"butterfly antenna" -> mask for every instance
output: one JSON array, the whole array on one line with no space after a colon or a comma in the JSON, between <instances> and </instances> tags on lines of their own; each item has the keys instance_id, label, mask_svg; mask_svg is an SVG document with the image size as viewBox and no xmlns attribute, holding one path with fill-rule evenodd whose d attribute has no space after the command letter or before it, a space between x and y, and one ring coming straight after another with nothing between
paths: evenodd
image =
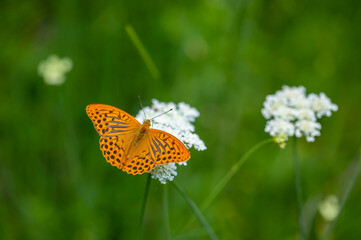
<instances>
[{"instance_id":1,"label":"butterfly antenna","mask_svg":"<svg viewBox=\"0 0 361 240\"><path fill-rule=\"evenodd\" d=\"M138 98L143 112L144 113L145 119L147 119L143 106L139 95Z\"/></svg>"},{"instance_id":2,"label":"butterfly antenna","mask_svg":"<svg viewBox=\"0 0 361 240\"><path fill-rule=\"evenodd\" d=\"M169 110L154 117L149 120L153 120L153 119L161 116L173 110L172 108L170 109Z\"/></svg>"}]
</instances>

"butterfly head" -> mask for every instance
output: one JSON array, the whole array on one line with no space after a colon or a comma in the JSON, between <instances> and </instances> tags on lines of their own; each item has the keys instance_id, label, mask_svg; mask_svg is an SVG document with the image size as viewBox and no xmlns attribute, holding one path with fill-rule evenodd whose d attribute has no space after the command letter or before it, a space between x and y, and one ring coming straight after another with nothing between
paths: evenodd
<instances>
[{"instance_id":1,"label":"butterfly head","mask_svg":"<svg viewBox=\"0 0 361 240\"><path fill-rule=\"evenodd\" d=\"M149 119L148 119L146 120L145 120L140 128L140 134L146 134L144 133L148 132L149 129L151 125L151 123Z\"/></svg>"},{"instance_id":2,"label":"butterfly head","mask_svg":"<svg viewBox=\"0 0 361 240\"><path fill-rule=\"evenodd\" d=\"M143 123L142 125L144 126L148 126L148 129L150 127L151 123L152 122L148 119L146 119Z\"/></svg>"},{"instance_id":3,"label":"butterfly head","mask_svg":"<svg viewBox=\"0 0 361 240\"><path fill-rule=\"evenodd\" d=\"M136 144L144 138L149 130L150 126L151 125L150 120L146 119L143 123L138 129L136 133L135 143L133 144Z\"/></svg>"}]
</instances>

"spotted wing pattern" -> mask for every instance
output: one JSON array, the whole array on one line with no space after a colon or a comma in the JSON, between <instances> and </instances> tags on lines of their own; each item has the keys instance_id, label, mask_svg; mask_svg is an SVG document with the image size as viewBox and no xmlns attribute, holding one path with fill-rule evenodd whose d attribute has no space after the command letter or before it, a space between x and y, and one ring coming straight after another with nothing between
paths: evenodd
<instances>
[{"instance_id":1,"label":"spotted wing pattern","mask_svg":"<svg viewBox=\"0 0 361 240\"><path fill-rule=\"evenodd\" d=\"M122 169L127 158L126 159L126 154L127 150L135 135L133 134L125 134L125 135L106 137L100 137L100 148L103 154L103 155L110 164L119 168L120 169Z\"/></svg>"},{"instance_id":2,"label":"spotted wing pattern","mask_svg":"<svg viewBox=\"0 0 361 240\"><path fill-rule=\"evenodd\" d=\"M128 159L123 166L123 170L133 175L137 174L141 174L144 172L148 172L153 169L156 165L169 163L182 162L186 161L190 159L190 154L187 148L182 142L172 135L163 131L155 129L150 129L142 142L134 151L129 153Z\"/></svg>"},{"instance_id":3,"label":"spotted wing pattern","mask_svg":"<svg viewBox=\"0 0 361 240\"><path fill-rule=\"evenodd\" d=\"M136 148L130 151L123 167L123 171L125 171L129 174L134 174L132 175L140 174L150 171L156 167L156 160L151 154L149 150L146 137L139 144Z\"/></svg>"},{"instance_id":4,"label":"spotted wing pattern","mask_svg":"<svg viewBox=\"0 0 361 240\"><path fill-rule=\"evenodd\" d=\"M156 164L165 164L169 163L182 162L186 161L190 159L190 152L182 142L178 139L172 135L166 132L160 130L154 129L150 129L147 136L147 140L150 150L151 154L156 157Z\"/></svg>"},{"instance_id":5,"label":"spotted wing pattern","mask_svg":"<svg viewBox=\"0 0 361 240\"><path fill-rule=\"evenodd\" d=\"M103 155L110 164L117 167L121 169L125 162L126 157L126 153L133 139L134 139L136 130L141 126L139 122L133 117L129 114L117 108L108 105L100 104L92 104L87 106L86 111L89 117L92 121L95 128L100 136L100 148L103 154Z\"/></svg>"},{"instance_id":6,"label":"spotted wing pattern","mask_svg":"<svg viewBox=\"0 0 361 240\"><path fill-rule=\"evenodd\" d=\"M89 117L92 121L95 128L101 137L107 137L123 135L133 133L142 125L138 122L135 118L129 114L119 109L109 105L101 104L91 104L87 106L86 111Z\"/></svg>"},{"instance_id":7,"label":"spotted wing pattern","mask_svg":"<svg viewBox=\"0 0 361 240\"><path fill-rule=\"evenodd\" d=\"M154 129L149 129L142 140L135 145L131 146L138 135L137 131L141 126L137 120L129 114L117 108L108 105L100 104L92 104L87 106L86 111L94 126L100 136L100 148L104 156L109 163L130 174L136 175L151 171L157 166L155 165L186 161L190 158L190 154L187 148L182 142L172 135L163 131Z\"/></svg>"}]
</instances>

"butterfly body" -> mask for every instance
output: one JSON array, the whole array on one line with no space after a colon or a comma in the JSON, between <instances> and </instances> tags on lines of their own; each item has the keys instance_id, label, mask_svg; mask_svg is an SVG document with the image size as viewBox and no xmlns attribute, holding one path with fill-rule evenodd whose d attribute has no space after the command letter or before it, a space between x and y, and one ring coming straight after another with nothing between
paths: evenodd
<instances>
[{"instance_id":1,"label":"butterfly body","mask_svg":"<svg viewBox=\"0 0 361 240\"><path fill-rule=\"evenodd\" d=\"M92 104L87 106L86 110L89 117L92 121L96 130L100 136L100 148L104 156L108 162L122 170L134 175L148 172L156 167L156 165L174 162L182 162L186 161L190 158L190 154L188 150L181 141L169 133L155 129L150 129L151 124L149 119L140 124L136 119L129 114L117 108L108 105L100 104Z\"/></svg>"},{"instance_id":2,"label":"butterfly body","mask_svg":"<svg viewBox=\"0 0 361 240\"><path fill-rule=\"evenodd\" d=\"M126 155L126 160L130 159L132 157L130 154L131 152L135 152L137 148L141 143L144 139L150 128L150 120L147 119L140 127L136 130L135 135L125 155Z\"/></svg>"},{"instance_id":3,"label":"butterfly body","mask_svg":"<svg viewBox=\"0 0 361 240\"><path fill-rule=\"evenodd\" d=\"M150 120L147 119L146 122L145 120L143 124L142 124L137 132L135 140L135 143L133 144L137 144L142 140L143 140L147 133L148 133L151 123L150 125Z\"/></svg>"}]
</instances>

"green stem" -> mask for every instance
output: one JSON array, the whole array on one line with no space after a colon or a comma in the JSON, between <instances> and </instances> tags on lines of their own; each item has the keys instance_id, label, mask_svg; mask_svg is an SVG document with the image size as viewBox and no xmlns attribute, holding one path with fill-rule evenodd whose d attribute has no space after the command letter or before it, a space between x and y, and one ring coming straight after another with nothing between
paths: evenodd
<instances>
[{"instance_id":1,"label":"green stem","mask_svg":"<svg viewBox=\"0 0 361 240\"><path fill-rule=\"evenodd\" d=\"M201 206L201 210L204 211L213 201L219 194L232 177L246 161L254 152L260 148L268 143L273 142L273 138L269 138L269 139L264 140L255 145L242 156L239 160L239 161L234 164L228 172L218 183L214 188L207 198L206 198ZM194 217L192 217L184 226L181 230L181 232L185 231L193 222L194 221Z\"/></svg>"},{"instance_id":2,"label":"green stem","mask_svg":"<svg viewBox=\"0 0 361 240\"><path fill-rule=\"evenodd\" d=\"M168 206L168 187L166 183L163 188L163 210L162 208L163 214L163 223L164 239L166 240L170 239L170 232L169 223Z\"/></svg>"},{"instance_id":3,"label":"green stem","mask_svg":"<svg viewBox=\"0 0 361 240\"><path fill-rule=\"evenodd\" d=\"M131 25L127 24L125 27L126 32L143 60L151 74L154 79L158 79L160 77L160 73L150 55L146 49L137 35L135 31Z\"/></svg>"},{"instance_id":4,"label":"green stem","mask_svg":"<svg viewBox=\"0 0 361 240\"><path fill-rule=\"evenodd\" d=\"M206 231L211 240L217 240L218 238L211 227L206 220L199 209L196 205L187 195L184 191L178 184L173 181L171 182L176 189L182 196L186 201L193 211L198 220L199 221Z\"/></svg>"},{"instance_id":5,"label":"green stem","mask_svg":"<svg viewBox=\"0 0 361 240\"><path fill-rule=\"evenodd\" d=\"M254 146L240 158L240 160L234 164L228 172L218 183L203 203L200 210L204 211L213 201L219 194L223 189L225 186L234 175L239 169L253 153L261 147L273 141L273 138L269 139L267 139L260 142Z\"/></svg>"},{"instance_id":6,"label":"green stem","mask_svg":"<svg viewBox=\"0 0 361 240\"><path fill-rule=\"evenodd\" d=\"M301 236L302 239L306 239L308 238L305 232L305 230L301 222L301 218L303 205L303 201L301 185L300 174L300 169L298 153L297 148L297 139L295 136L294 138L292 150L293 154L294 171L294 175L296 192L296 193L298 209L298 220Z\"/></svg>"},{"instance_id":7,"label":"green stem","mask_svg":"<svg viewBox=\"0 0 361 240\"><path fill-rule=\"evenodd\" d=\"M357 165L355 168L355 175L354 175L350 185L349 186L346 191L345 196L342 200L338 214L335 219L331 222L321 239L321 240L325 240L329 239L329 237L334 228L345 205L355 185L357 180L360 173L360 168L361 164L360 160L361 156L358 156Z\"/></svg>"},{"instance_id":8,"label":"green stem","mask_svg":"<svg viewBox=\"0 0 361 240\"><path fill-rule=\"evenodd\" d=\"M302 223L302 217L303 201L301 183L300 164L298 157L297 146L297 138L293 136L293 144L292 148L293 156L293 163L294 167L293 167L295 179L296 192L298 211L298 223L300 230L301 235L301 239L308 239L304 225Z\"/></svg>"},{"instance_id":9,"label":"green stem","mask_svg":"<svg viewBox=\"0 0 361 240\"><path fill-rule=\"evenodd\" d=\"M297 149L297 141L296 137L294 137L293 152L294 173L295 181L296 192L299 215L302 211L303 202L300 178L300 169L298 156Z\"/></svg>"},{"instance_id":10,"label":"green stem","mask_svg":"<svg viewBox=\"0 0 361 240\"><path fill-rule=\"evenodd\" d=\"M149 193L150 184L151 180L151 174L148 173L147 176L146 184L145 189L144 195L142 203L141 211L140 228L140 240L143 238L144 228L144 219L146 206Z\"/></svg>"}]
</instances>

